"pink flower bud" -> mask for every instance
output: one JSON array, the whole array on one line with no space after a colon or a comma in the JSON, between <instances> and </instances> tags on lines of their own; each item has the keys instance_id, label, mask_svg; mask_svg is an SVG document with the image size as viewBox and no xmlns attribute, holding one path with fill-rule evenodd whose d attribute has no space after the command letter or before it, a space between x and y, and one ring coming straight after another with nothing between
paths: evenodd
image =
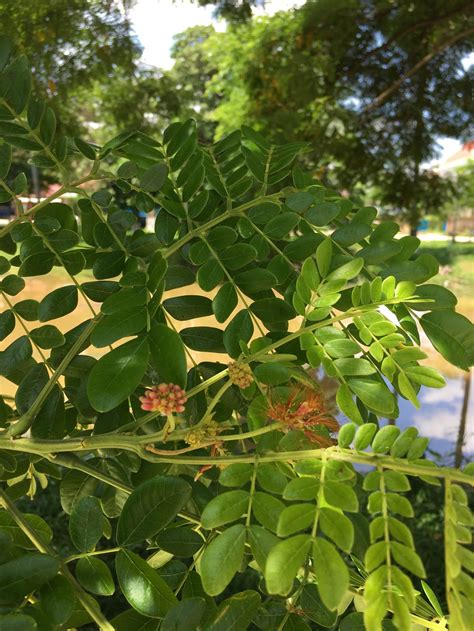
<instances>
[{"instance_id":1,"label":"pink flower bud","mask_svg":"<svg viewBox=\"0 0 474 631\"><path fill-rule=\"evenodd\" d=\"M158 385L154 385L150 388L146 390L144 395L140 397L141 407L143 410L157 412L165 416L176 413L183 413L187 399L185 391L179 385L162 383Z\"/></svg>"}]
</instances>

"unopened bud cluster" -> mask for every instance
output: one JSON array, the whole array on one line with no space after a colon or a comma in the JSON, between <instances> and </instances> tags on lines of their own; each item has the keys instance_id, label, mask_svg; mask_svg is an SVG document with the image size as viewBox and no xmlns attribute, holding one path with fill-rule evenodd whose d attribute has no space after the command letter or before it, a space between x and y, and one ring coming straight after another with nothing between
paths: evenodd
<instances>
[{"instance_id":1,"label":"unopened bud cluster","mask_svg":"<svg viewBox=\"0 0 474 631\"><path fill-rule=\"evenodd\" d=\"M195 427L189 431L186 437L186 442L191 446L196 447L204 443L207 443L215 440L219 431L219 426L217 422L211 419L203 425Z\"/></svg>"},{"instance_id":2,"label":"unopened bud cluster","mask_svg":"<svg viewBox=\"0 0 474 631\"><path fill-rule=\"evenodd\" d=\"M165 416L175 413L181 413L184 411L187 398L184 390L178 385L170 383L161 383L146 390L144 395L140 397L141 407L143 410L157 412Z\"/></svg>"},{"instance_id":3,"label":"unopened bud cluster","mask_svg":"<svg viewBox=\"0 0 474 631\"><path fill-rule=\"evenodd\" d=\"M231 382L244 389L250 386L253 382L253 377L252 372L248 364L245 364L237 362L231 362L228 366L228 372Z\"/></svg>"}]
</instances>

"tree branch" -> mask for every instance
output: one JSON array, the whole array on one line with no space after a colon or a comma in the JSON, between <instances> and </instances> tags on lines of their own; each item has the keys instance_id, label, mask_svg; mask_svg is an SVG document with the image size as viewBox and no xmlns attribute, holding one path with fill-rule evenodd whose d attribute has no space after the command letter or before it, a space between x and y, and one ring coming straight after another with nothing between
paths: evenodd
<instances>
[{"instance_id":1,"label":"tree branch","mask_svg":"<svg viewBox=\"0 0 474 631\"><path fill-rule=\"evenodd\" d=\"M474 27L456 34L456 35L451 38L438 45L429 53L422 58L408 71L404 74L388 88L378 95L373 102L364 109L362 114L377 108L395 92L409 78L417 72L439 53L449 47L456 42L465 37L474 33Z\"/></svg>"}]
</instances>

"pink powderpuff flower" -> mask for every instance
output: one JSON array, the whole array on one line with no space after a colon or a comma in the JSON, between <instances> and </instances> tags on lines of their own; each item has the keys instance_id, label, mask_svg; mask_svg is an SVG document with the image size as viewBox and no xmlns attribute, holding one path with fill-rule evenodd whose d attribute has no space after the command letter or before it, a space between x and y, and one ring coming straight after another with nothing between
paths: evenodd
<instances>
[{"instance_id":1,"label":"pink powderpuff flower","mask_svg":"<svg viewBox=\"0 0 474 631\"><path fill-rule=\"evenodd\" d=\"M146 390L144 395L139 397L142 409L147 411L158 412L164 416L176 413L183 413L187 399L184 389L177 385L172 383L161 383Z\"/></svg>"}]
</instances>

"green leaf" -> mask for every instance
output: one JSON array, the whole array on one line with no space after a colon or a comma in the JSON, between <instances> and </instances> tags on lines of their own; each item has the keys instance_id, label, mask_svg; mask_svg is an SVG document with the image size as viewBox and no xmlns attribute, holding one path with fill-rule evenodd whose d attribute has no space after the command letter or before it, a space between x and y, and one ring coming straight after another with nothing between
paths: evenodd
<instances>
[{"instance_id":1,"label":"green leaf","mask_svg":"<svg viewBox=\"0 0 474 631\"><path fill-rule=\"evenodd\" d=\"M203 546L204 542L203 538L196 532L190 528L184 527L172 527L159 533L155 538L156 544L163 550L172 554L176 557L188 558L192 556Z\"/></svg>"},{"instance_id":2,"label":"green leaf","mask_svg":"<svg viewBox=\"0 0 474 631\"><path fill-rule=\"evenodd\" d=\"M333 544L326 540L318 537L313 544L313 556L314 568L317 581L319 594L324 605L330 610L336 610L344 598L349 587L349 572L344 562L339 554Z\"/></svg>"},{"instance_id":3,"label":"green leaf","mask_svg":"<svg viewBox=\"0 0 474 631\"><path fill-rule=\"evenodd\" d=\"M262 383L269 385L275 385L285 383L290 380L291 374L288 368L278 363L264 363L257 366L254 371L255 378Z\"/></svg>"},{"instance_id":4,"label":"green leaf","mask_svg":"<svg viewBox=\"0 0 474 631\"><path fill-rule=\"evenodd\" d=\"M14 296L18 294L24 289L25 285L25 281L18 276L12 274L5 277L0 281L0 289L5 293L11 296Z\"/></svg>"},{"instance_id":5,"label":"green leaf","mask_svg":"<svg viewBox=\"0 0 474 631\"><path fill-rule=\"evenodd\" d=\"M324 345L324 349L331 357L338 358L342 358L351 356L360 352L361 349L359 345L351 340L347 339L334 339L336 340L331 340Z\"/></svg>"},{"instance_id":6,"label":"green leaf","mask_svg":"<svg viewBox=\"0 0 474 631\"><path fill-rule=\"evenodd\" d=\"M43 349L49 349L59 347L65 343L65 339L62 333L53 325L46 325L30 330L30 338L36 343L36 345Z\"/></svg>"},{"instance_id":7,"label":"green leaf","mask_svg":"<svg viewBox=\"0 0 474 631\"><path fill-rule=\"evenodd\" d=\"M186 386L187 372L187 368L185 351L183 343L179 334L164 324L153 322L149 334L150 352L152 361L160 376L163 381L176 384L183 388Z\"/></svg>"},{"instance_id":8,"label":"green leaf","mask_svg":"<svg viewBox=\"0 0 474 631\"><path fill-rule=\"evenodd\" d=\"M211 529L216 528L224 524L233 522L240 518L247 510L249 494L247 491L239 490L234 491L228 491L213 498L205 507L201 517L202 526L206 529Z\"/></svg>"},{"instance_id":9,"label":"green leaf","mask_svg":"<svg viewBox=\"0 0 474 631\"><path fill-rule=\"evenodd\" d=\"M467 318L453 311L436 311L422 316L420 323L426 334L437 351L446 359L451 363L466 371L474 362L474 326Z\"/></svg>"},{"instance_id":10,"label":"green leaf","mask_svg":"<svg viewBox=\"0 0 474 631\"><path fill-rule=\"evenodd\" d=\"M165 182L168 174L168 169L166 165L161 162L150 167L140 178L140 188L146 192L155 192L161 189Z\"/></svg>"},{"instance_id":11,"label":"green leaf","mask_svg":"<svg viewBox=\"0 0 474 631\"><path fill-rule=\"evenodd\" d=\"M107 412L116 407L133 393L140 383L148 364L149 350L146 338L138 338L125 343L99 359L90 372L87 387L87 393L91 404L98 412Z\"/></svg>"},{"instance_id":12,"label":"green leaf","mask_svg":"<svg viewBox=\"0 0 474 631\"><path fill-rule=\"evenodd\" d=\"M252 303L250 307L252 312L260 319L265 322L281 322L289 320L295 317L295 312L292 306L283 300L278 298L263 298Z\"/></svg>"},{"instance_id":13,"label":"green leaf","mask_svg":"<svg viewBox=\"0 0 474 631\"><path fill-rule=\"evenodd\" d=\"M207 352L224 353L226 352L223 341L223 332L219 329L211 327L202 327L183 328L180 332L181 337L185 345L192 350Z\"/></svg>"},{"instance_id":14,"label":"green leaf","mask_svg":"<svg viewBox=\"0 0 474 631\"><path fill-rule=\"evenodd\" d=\"M0 631L37 631L38 627L36 621L33 617L27 615L21 614L8 614L0 617Z\"/></svg>"},{"instance_id":15,"label":"green leaf","mask_svg":"<svg viewBox=\"0 0 474 631\"><path fill-rule=\"evenodd\" d=\"M91 334L91 342L96 348L100 348L108 346L121 339L140 332L145 328L147 321L147 311L145 306L127 306L109 315L105 315L97 324Z\"/></svg>"},{"instance_id":16,"label":"green leaf","mask_svg":"<svg viewBox=\"0 0 474 631\"><path fill-rule=\"evenodd\" d=\"M316 259L319 272L321 277L324 278L328 272L332 256L332 242L328 237L317 246L316 255Z\"/></svg>"},{"instance_id":17,"label":"green leaf","mask_svg":"<svg viewBox=\"0 0 474 631\"><path fill-rule=\"evenodd\" d=\"M54 290L43 299L39 305L39 321L44 322L61 317L70 313L76 309L78 302L78 292L76 286L66 286Z\"/></svg>"},{"instance_id":18,"label":"green leaf","mask_svg":"<svg viewBox=\"0 0 474 631\"><path fill-rule=\"evenodd\" d=\"M275 532L277 527L279 517L286 506L278 499L266 493L256 492L253 499L252 510L254 515L258 522L268 529Z\"/></svg>"},{"instance_id":19,"label":"green leaf","mask_svg":"<svg viewBox=\"0 0 474 631\"><path fill-rule=\"evenodd\" d=\"M163 306L174 319L182 321L188 321L193 319L211 315L213 313L211 300L205 296L195 295L184 295L178 297L170 298L163 301Z\"/></svg>"},{"instance_id":20,"label":"green leaf","mask_svg":"<svg viewBox=\"0 0 474 631\"><path fill-rule=\"evenodd\" d=\"M370 444L372 440L378 429L377 425L374 423L365 423L358 428L355 437L354 444L354 448L359 451L366 449Z\"/></svg>"},{"instance_id":21,"label":"green leaf","mask_svg":"<svg viewBox=\"0 0 474 631\"><path fill-rule=\"evenodd\" d=\"M13 370L17 369L22 363L27 361L32 356L32 348L30 340L25 336L21 336L7 347L4 351L0 351L0 374L6 376Z\"/></svg>"},{"instance_id":22,"label":"green leaf","mask_svg":"<svg viewBox=\"0 0 474 631\"><path fill-rule=\"evenodd\" d=\"M177 600L170 588L161 576L136 554L127 550L122 550L116 555L115 564L117 576L122 592L127 600L133 608L143 615L153 617L164 617L168 611L177 604Z\"/></svg>"},{"instance_id":23,"label":"green leaf","mask_svg":"<svg viewBox=\"0 0 474 631\"><path fill-rule=\"evenodd\" d=\"M98 254L93 265L93 274L96 279L101 280L117 276L122 272L125 261L125 253L121 251L116 251L112 252L109 252Z\"/></svg>"},{"instance_id":24,"label":"green leaf","mask_svg":"<svg viewBox=\"0 0 474 631\"><path fill-rule=\"evenodd\" d=\"M240 341L248 342L251 338L254 330L253 323L247 310L243 309L237 313L228 325L223 335L223 342L225 350L231 358L237 358L241 351L240 345Z\"/></svg>"},{"instance_id":25,"label":"green leaf","mask_svg":"<svg viewBox=\"0 0 474 631\"><path fill-rule=\"evenodd\" d=\"M221 266L218 265L215 260L208 260L205 264L200 267L197 274L197 281L201 289L205 291L210 291L216 287L224 279L224 271ZM194 282L194 276L191 272L191 280L187 284ZM168 281L167 288L170 288Z\"/></svg>"},{"instance_id":26,"label":"green leaf","mask_svg":"<svg viewBox=\"0 0 474 631\"><path fill-rule=\"evenodd\" d=\"M311 546L311 537L308 535L297 535L280 542L271 549L268 556L265 572L266 585L269 593L274 594L286 595L290 592L295 576L305 561Z\"/></svg>"},{"instance_id":27,"label":"green leaf","mask_svg":"<svg viewBox=\"0 0 474 631\"><path fill-rule=\"evenodd\" d=\"M416 288L416 295L421 298L425 298L427 302L416 302L411 305L411 308L416 311L433 311L454 309L457 303L457 299L455 295L446 288L440 285L430 284L425 284Z\"/></svg>"},{"instance_id":28,"label":"green leaf","mask_svg":"<svg viewBox=\"0 0 474 631\"><path fill-rule=\"evenodd\" d=\"M226 282L219 290L212 302L212 309L217 321L221 323L225 322L234 310L238 302L237 294L235 290L234 285L230 282Z\"/></svg>"},{"instance_id":29,"label":"green leaf","mask_svg":"<svg viewBox=\"0 0 474 631\"><path fill-rule=\"evenodd\" d=\"M4 510L0 510L0 532L9 534L14 545L27 549L36 550L35 546L28 537L9 514ZM51 542L53 535L52 531L48 524L40 517L34 514L23 514L23 517L29 528L35 535L36 538L44 544L48 544ZM16 461L15 466L16 469Z\"/></svg>"},{"instance_id":30,"label":"green leaf","mask_svg":"<svg viewBox=\"0 0 474 631\"><path fill-rule=\"evenodd\" d=\"M253 469L252 465L243 463L236 463L228 466L221 470L219 477L219 482L222 486L231 487L235 487L242 486L251 480Z\"/></svg>"},{"instance_id":31,"label":"green leaf","mask_svg":"<svg viewBox=\"0 0 474 631\"><path fill-rule=\"evenodd\" d=\"M48 251L46 252L42 251L33 254L25 259L21 264L18 272L20 276L25 277L44 275L50 272L53 266L55 259L54 254Z\"/></svg>"},{"instance_id":32,"label":"green leaf","mask_svg":"<svg viewBox=\"0 0 474 631\"><path fill-rule=\"evenodd\" d=\"M443 388L446 384L443 376L434 369L426 366L408 366L404 369L406 374L410 380L418 384L433 388Z\"/></svg>"},{"instance_id":33,"label":"green leaf","mask_svg":"<svg viewBox=\"0 0 474 631\"><path fill-rule=\"evenodd\" d=\"M242 562L246 537L246 531L244 525L238 524L225 530L214 539L211 542L205 549L201 559L200 572L205 592L212 596L217 596L225 589L240 568Z\"/></svg>"},{"instance_id":34,"label":"green leaf","mask_svg":"<svg viewBox=\"0 0 474 631\"><path fill-rule=\"evenodd\" d=\"M53 578L57 573L59 569L59 564L58 560L45 554L33 552L23 555L0 565L0 605L18 605L24 597L40 586Z\"/></svg>"},{"instance_id":35,"label":"green leaf","mask_svg":"<svg viewBox=\"0 0 474 631\"><path fill-rule=\"evenodd\" d=\"M232 596L221 602L211 621L203 627L203 631L242 631L248 628L258 609L261 603L261 598L259 594L251 589Z\"/></svg>"},{"instance_id":36,"label":"green leaf","mask_svg":"<svg viewBox=\"0 0 474 631\"><path fill-rule=\"evenodd\" d=\"M344 551L348 553L351 551L354 541L354 528L352 523L349 518L345 516L342 512L328 508L320 508L320 526L323 533Z\"/></svg>"},{"instance_id":37,"label":"green leaf","mask_svg":"<svg viewBox=\"0 0 474 631\"><path fill-rule=\"evenodd\" d=\"M284 499L291 500L315 500L319 491L320 485L319 481L313 477L306 477L296 478L290 481L285 487L283 495Z\"/></svg>"},{"instance_id":38,"label":"green leaf","mask_svg":"<svg viewBox=\"0 0 474 631\"><path fill-rule=\"evenodd\" d=\"M94 556L86 556L79 559L76 566L76 574L77 578L83 587L88 591L94 594L104 596L111 596L115 591L115 587L112 575L108 566L101 560Z\"/></svg>"},{"instance_id":39,"label":"green leaf","mask_svg":"<svg viewBox=\"0 0 474 631\"><path fill-rule=\"evenodd\" d=\"M371 362L366 359L360 358L341 358L335 360L334 365L343 375L354 376L364 376L372 374L376 372L376 368Z\"/></svg>"},{"instance_id":40,"label":"green leaf","mask_svg":"<svg viewBox=\"0 0 474 631\"><path fill-rule=\"evenodd\" d=\"M75 547L81 552L88 552L94 550L95 546L102 536L103 530L103 516L99 501L96 497L90 496L84 496L77 501L73 506L69 521L69 532L71 540Z\"/></svg>"},{"instance_id":41,"label":"green leaf","mask_svg":"<svg viewBox=\"0 0 474 631\"><path fill-rule=\"evenodd\" d=\"M312 193L302 191L294 193L288 196L286 200L286 205L292 210L296 212L303 212L308 209L313 202L314 201Z\"/></svg>"},{"instance_id":42,"label":"green leaf","mask_svg":"<svg viewBox=\"0 0 474 631\"><path fill-rule=\"evenodd\" d=\"M278 280L274 273L266 269L258 268L253 268L253 269L242 272L233 277L235 284L245 293L256 293L270 289L278 284Z\"/></svg>"},{"instance_id":43,"label":"green leaf","mask_svg":"<svg viewBox=\"0 0 474 631\"><path fill-rule=\"evenodd\" d=\"M361 400L365 405L374 410L383 414L392 414L395 408L395 402L392 394L384 383L367 379L351 379L347 381L350 388Z\"/></svg>"},{"instance_id":44,"label":"green leaf","mask_svg":"<svg viewBox=\"0 0 474 631\"><path fill-rule=\"evenodd\" d=\"M285 537L301 530L304 530L311 526L314 520L316 508L314 504L308 504L297 504L286 507L279 515L277 530L278 536Z\"/></svg>"},{"instance_id":45,"label":"green leaf","mask_svg":"<svg viewBox=\"0 0 474 631\"><path fill-rule=\"evenodd\" d=\"M273 218L264 226L263 231L268 238L273 239L281 239L287 236L289 232L295 228L300 220L300 216L292 212L285 212Z\"/></svg>"},{"instance_id":46,"label":"green leaf","mask_svg":"<svg viewBox=\"0 0 474 631\"><path fill-rule=\"evenodd\" d=\"M343 246L350 246L362 240L362 239L370 234L371 230L370 226L362 223L352 223L354 224L349 224L337 229L332 235L332 239L337 243Z\"/></svg>"},{"instance_id":47,"label":"green leaf","mask_svg":"<svg viewBox=\"0 0 474 631\"><path fill-rule=\"evenodd\" d=\"M331 272L326 278L326 282L338 280L349 280L355 277L359 274L363 267L364 263L363 259L357 258L353 258L353 259L341 266Z\"/></svg>"},{"instance_id":48,"label":"green leaf","mask_svg":"<svg viewBox=\"0 0 474 631\"><path fill-rule=\"evenodd\" d=\"M336 402L341 412L347 416L350 420L359 425L363 423L363 420L359 410L353 399L349 387L345 384L341 384L337 392ZM351 361L349 360L337 360L340 361Z\"/></svg>"},{"instance_id":49,"label":"green leaf","mask_svg":"<svg viewBox=\"0 0 474 631\"><path fill-rule=\"evenodd\" d=\"M7 176L10 169L11 163L11 148L8 144L4 144L0 145L0 179L6 179Z\"/></svg>"},{"instance_id":50,"label":"green leaf","mask_svg":"<svg viewBox=\"0 0 474 631\"><path fill-rule=\"evenodd\" d=\"M9 309L0 314L0 341L4 340L15 328L15 319L13 311Z\"/></svg>"},{"instance_id":51,"label":"green leaf","mask_svg":"<svg viewBox=\"0 0 474 631\"><path fill-rule=\"evenodd\" d=\"M414 550L396 541L391 541L390 546L393 557L396 563L421 578L425 578L426 574L421 560Z\"/></svg>"},{"instance_id":52,"label":"green leaf","mask_svg":"<svg viewBox=\"0 0 474 631\"><path fill-rule=\"evenodd\" d=\"M164 529L176 516L190 498L191 488L185 481L179 478L170 476L156 476L138 486L128 498L122 510L117 527L117 543L122 546L140 543Z\"/></svg>"},{"instance_id":53,"label":"green leaf","mask_svg":"<svg viewBox=\"0 0 474 631\"><path fill-rule=\"evenodd\" d=\"M162 623L161 627L161 631L190 631L198 628L200 622L204 615L206 608L206 601L202 598L196 597L181 600L176 606L169 610Z\"/></svg>"},{"instance_id":54,"label":"green leaf","mask_svg":"<svg viewBox=\"0 0 474 631\"><path fill-rule=\"evenodd\" d=\"M355 492L349 485L333 481L326 481L324 485L324 496L329 505L351 512L358 512L358 500Z\"/></svg>"},{"instance_id":55,"label":"green leaf","mask_svg":"<svg viewBox=\"0 0 474 631\"><path fill-rule=\"evenodd\" d=\"M257 250L249 244L244 243L240 243L231 246L223 250L220 254L220 260L223 264L226 267L230 270L235 270L245 266L257 257Z\"/></svg>"},{"instance_id":56,"label":"green leaf","mask_svg":"<svg viewBox=\"0 0 474 631\"><path fill-rule=\"evenodd\" d=\"M60 625L67 621L73 612L76 597L70 584L64 576L58 575L40 588L39 595L39 599L41 603L41 609L53 623Z\"/></svg>"},{"instance_id":57,"label":"green leaf","mask_svg":"<svg viewBox=\"0 0 474 631\"><path fill-rule=\"evenodd\" d=\"M309 208L305 214L305 217L312 225L320 227L328 225L340 214L341 210L339 206L331 202L322 202Z\"/></svg>"},{"instance_id":58,"label":"green leaf","mask_svg":"<svg viewBox=\"0 0 474 631\"><path fill-rule=\"evenodd\" d=\"M321 626L327 628L333 628L335 622L337 617L337 612L329 611L322 602L315 584L305 584L301 596L300 603L305 615L311 620ZM366 631L363 628L362 631Z\"/></svg>"}]
</instances>

